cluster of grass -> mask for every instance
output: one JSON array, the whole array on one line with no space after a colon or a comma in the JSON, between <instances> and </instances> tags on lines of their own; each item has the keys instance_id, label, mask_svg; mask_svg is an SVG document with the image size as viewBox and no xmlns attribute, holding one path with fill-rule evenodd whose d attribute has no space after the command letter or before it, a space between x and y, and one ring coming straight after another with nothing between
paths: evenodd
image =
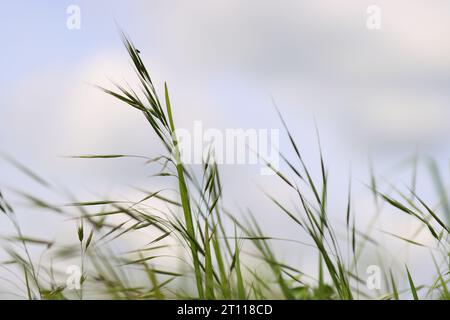
<instances>
[{"instance_id":1,"label":"cluster of grass","mask_svg":"<svg viewBox=\"0 0 450 320\"><path fill-rule=\"evenodd\" d=\"M254 215L249 211L245 219L237 218L227 210L222 198L222 187L218 167L214 162L214 149L208 153L200 170L195 170L181 161L168 87L164 84L164 96L160 98L139 52L125 35L123 40L133 63L140 85L139 90L117 85L112 89L100 88L106 93L141 112L166 150L165 154L153 158L141 157L147 164L159 166L158 176L177 180L176 193L163 188L152 192L141 190L145 195L137 202L105 200L84 202L74 201L66 206L55 206L30 194L20 193L34 206L76 221L78 244L64 245L23 235L15 211L0 192L0 211L12 222L17 234L6 238L5 251L9 257L0 266L16 278L8 281L20 297L35 299L105 298L118 299L341 299L377 298L384 299L415 298L433 298L450 299L448 287L450 264L449 225L441 219L438 210L428 205L412 190L402 191L395 189L394 195L379 191L373 175L370 187L375 198L418 220L436 240L437 245L433 259L436 270L435 282L430 285L416 285L407 266L404 271L408 286L404 289L389 269L385 271L384 278L389 279L385 293L375 296L365 289L365 279L358 276L357 268L361 253L372 239L368 235L358 231L352 207L351 184L349 183L344 237L338 236L328 215L328 173L326 163L320 150L320 179L315 180L281 114L280 118L296 156L295 162L280 154L290 172L282 172L267 164L295 195L298 209L293 210L272 195L266 194L274 205L272 209L285 216L308 236L317 252L317 275L307 275L296 267L280 260L272 246L273 238L265 234ZM113 244L116 239L137 233L145 234L148 240L146 245L119 254ZM67 287L67 273L54 267L53 261L67 261L80 266L80 288L72 289ZM15 161L16 166L47 189L50 184ZM76 156L85 159L108 159L134 157L120 154ZM44 246L44 251L52 257L45 262L32 256L36 246ZM446 194L444 184L437 177L442 195ZM401 238L413 245L420 245L412 239ZM444 210L449 203L443 198Z\"/></svg>"}]
</instances>

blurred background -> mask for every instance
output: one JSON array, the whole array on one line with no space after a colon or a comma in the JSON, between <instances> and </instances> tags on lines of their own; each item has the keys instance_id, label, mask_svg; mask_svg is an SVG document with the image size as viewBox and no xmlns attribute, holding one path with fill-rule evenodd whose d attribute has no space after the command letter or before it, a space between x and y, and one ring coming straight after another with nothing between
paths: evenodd
<instances>
[{"instance_id":1,"label":"blurred background","mask_svg":"<svg viewBox=\"0 0 450 320\"><path fill-rule=\"evenodd\" d=\"M366 185L370 179L369 162L381 183L411 184L412 159L416 154L436 159L442 175L448 180L450 118L449 114L450 82L450 2L409 0L383 1L350 0L338 2L321 0L243 1L232 0L202 1L136 1L3 1L0 13L0 34L2 41L0 65L0 152L19 161L56 185L84 201L105 197L135 200L140 197L132 187L155 189L160 181L138 160L81 160L64 157L79 154L139 154L153 157L163 150L142 115L101 92L94 85L112 87L111 81L134 83L135 79L129 59L120 39L119 29L125 31L135 43L150 70L157 89L161 91L165 80L169 84L177 127L191 129L195 120L200 120L205 128L282 129L271 99L276 102L300 146L305 159L319 176L318 147L314 121L318 126L330 180L330 212L338 225L344 221L350 171L352 176L354 209L362 231L376 213L373 198ZM294 198L276 177L259 175L259 166L225 165L221 167L227 205L238 214L250 207L267 233L273 236L303 240L307 238L265 198L262 189L288 202ZM25 190L32 194L45 196L62 205L68 200L41 188L6 161L0 163L0 187L12 199L25 233L69 242L76 240L75 223L40 213L21 202L13 190ZM382 232L387 231L406 237L413 235L418 225L400 213L385 207L372 234L390 250L386 255L386 263L401 267L404 262L411 264L418 282L427 282L435 271L427 248L410 248L405 243ZM289 260L301 269L314 270L317 260L314 250L277 242L278 256ZM417 187L424 200L436 201L433 179L424 163L418 166ZM381 29L372 30L367 27L369 5L377 5L381 10ZM71 15L67 10L71 4L80 8L80 29L68 29L67 21ZM294 160L286 134L281 133L280 149ZM414 239L423 243L432 241L425 231ZM0 226L0 234L10 234L13 230L5 223ZM368 256L363 259L367 265L378 263L378 257Z\"/></svg>"}]
</instances>

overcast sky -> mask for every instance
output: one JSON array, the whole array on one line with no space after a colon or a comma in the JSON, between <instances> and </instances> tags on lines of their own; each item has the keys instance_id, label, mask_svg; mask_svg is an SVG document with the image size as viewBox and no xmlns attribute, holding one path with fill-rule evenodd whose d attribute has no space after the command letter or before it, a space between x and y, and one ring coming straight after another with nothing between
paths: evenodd
<instances>
[{"instance_id":1,"label":"overcast sky","mask_svg":"<svg viewBox=\"0 0 450 320\"><path fill-rule=\"evenodd\" d=\"M363 184L367 179L367 161L369 149L376 162L377 173L407 183L408 173L394 166L413 153L417 144L422 153L435 157L443 164L448 158L450 63L450 1L374 1L358 0L334 1L317 0L299 1L224 0L216 1L11 1L2 3L0 13L2 48L0 63L0 151L14 157L52 181L83 197L119 195L136 199L129 186L155 186L146 168L136 161L82 161L60 157L65 155L97 153L121 153L157 155L161 148L141 115L100 92L91 84L110 85L110 80L133 82L132 67L119 38L118 26L133 38L151 72L159 90L167 80L171 92L177 126L191 130L194 121L201 120L205 128L282 128L272 105L272 96L285 116L308 161L317 165L317 146L313 119L318 123L334 189L330 195L336 206L332 214L338 217L343 214L350 163L356 180L356 201L363 222L372 214L365 209L372 199ZM238 208L252 207L257 211L267 229L278 236L297 237L297 230L291 229L288 220L279 219L278 212L264 201L259 186L288 201L292 198L275 178L259 176L259 169L252 166L224 166L222 169L229 205ZM0 166L0 185L41 192L25 177L3 161ZM386 215L382 226L407 236L415 229L398 216ZM381 8L381 30L368 30L366 8L373 3ZM40 225L35 215L29 215L23 222L29 232L46 233L54 231L57 224ZM81 30L67 29L67 6L74 4L81 9ZM289 156L294 156L283 134L280 148ZM426 196L430 191L430 183L424 174L421 186ZM424 264L423 260L416 258L416 265ZM394 251L403 248L400 243Z\"/></svg>"}]
</instances>

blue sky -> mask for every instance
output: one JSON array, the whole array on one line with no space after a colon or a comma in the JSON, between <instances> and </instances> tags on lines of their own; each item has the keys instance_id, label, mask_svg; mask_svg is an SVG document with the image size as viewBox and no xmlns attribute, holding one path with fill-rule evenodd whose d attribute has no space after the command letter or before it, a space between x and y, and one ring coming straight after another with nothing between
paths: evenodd
<instances>
[{"instance_id":1,"label":"blue sky","mask_svg":"<svg viewBox=\"0 0 450 320\"><path fill-rule=\"evenodd\" d=\"M133 79L129 61L120 41L116 23L132 37L148 65L159 88L168 80L172 94L177 125L190 129L194 120L201 120L210 128L281 128L272 105L272 96L276 99L308 160L317 161L317 148L312 118L318 119L336 193L331 195L339 208L344 207L342 192L346 187L350 162L357 182L367 179L367 146L372 146L380 174L407 182L408 174L392 168L420 145L424 154L436 157L440 163L446 164L449 155L447 137L449 133L450 26L448 1L377 1L382 10L382 30L370 32L366 27L366 8L372 1L354 0L342 2L321 0L249 1L227 0L219 1L133 1L3 1L0 12L0 35L2 42L0 88L0 151L10 154L39 172L83 197L122 195L134 198L127 185L153 185L144 167L127 162L77 162L60 157L67 154L110 153L158 154L160 148L140 115L105 96L87 83L109 86L109 78L119 81ZM260 211L268 229L276 233L298 234L266 210L267 206L255 185L278 186L272 178L258 176L258 167L223 167L230 202L237 207L254 207ZM9 166L1 164L0 183L12 187L35 190L28 180ZM73 3L81 8L81 30L66 29L67 7ZM385 221L407 233L414 229L396 216L386 215ZM45 230L32 217L27 222L30 231L43 233L54 229L50 223ZM360 184L356 201L363 210L371 197L362 196L367 190ZM273 191L288 202L291 198L280 186ZM430 192L430 183L425 177L421 186L426 194ZM285 140L280 144L288 156L293 156Z\"/></svg>"}]
</instances>

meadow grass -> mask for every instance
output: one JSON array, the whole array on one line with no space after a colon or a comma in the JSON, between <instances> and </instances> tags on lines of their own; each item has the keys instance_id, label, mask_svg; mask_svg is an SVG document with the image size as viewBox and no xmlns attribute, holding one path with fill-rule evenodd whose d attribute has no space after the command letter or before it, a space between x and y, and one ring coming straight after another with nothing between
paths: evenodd
<instances>
[{"instance_id":1,"label":"meadow grass","mask_svg":"<svg viewBox=\"0 0 450 320\"><path fill-rule=\"evenodd\" d=\"M298 207L295 211L271 194L266 194L277 214L284 215L303 233L307 235L317 252L317 274L307 275L296 267L280 260L272 245L273 238L267 235L251 211L246 214L246 219L238 218L227 210L222 198L222 184L217 164L212 161L214 150L210 150L200 170L195 170L181 161L179 146L175 133L176 127L168 86L164 85L163 100L159 95L137 49L127 37L123 35L123 41L134 66L140 85L137 90L117 84L113 89L101 88L101 90L142 113L167 152L154 158L124 154L82 155L73 158L91 159L138 158L159 168L157 176L177 179L177 191L169 193L165 187L155 191L140 190L145 195L137 202L115 200L73 201L62 207L23 192L19 194L36 208L54 213L77 222L77 245L64 245L24 235L18 222L17 214L4 195L0 192L0 211L8 218L15 230L15 236L4 237L7 243L4 247L9 259L2 262L2 268L15 276L9 281L21 298L36 299L81 299L86 298L131 299L327 299L415 299L450 299L448 288L450 265L449 227L450 213L444 182L435 164L431 162L430 169L433 173L443 210L437 211L416 194L414 184L404 192L394 188L394 194L378 190L376 177L372 173L368 189L376 201L386 204L420 222L436 241L432 267L436 269L435 281L428 285L415 283L411 270L405 265L404 274L405 281L395 278L391 269L383 270L387 284L385 292L376 295L367 290L365 280L358 275L357 268L362 252L373 248L366 246L372 239L358 230L352 206L352 187L349 179L345 223L346 236L340 237L329 218L328 197L329 190L328 171L319 140L319 179L315 179L281 113L277 111L296 158L293 162L280 153L288 172L281 172L269 163L265 163L295 196ZM146 245L118 254L112 243L137 232L145 232L149 239ZM80 287L73 290L68 288L66 271L54 269L53 260L70 261L80 267ZM9 158L9 162L43 187L49 188L50 184L20 163ZM30 247L41 247L51 258L46 263L33 257ZM420 245L416 240L393 235L413 245Z\"/></svg>"}]
</instances>

